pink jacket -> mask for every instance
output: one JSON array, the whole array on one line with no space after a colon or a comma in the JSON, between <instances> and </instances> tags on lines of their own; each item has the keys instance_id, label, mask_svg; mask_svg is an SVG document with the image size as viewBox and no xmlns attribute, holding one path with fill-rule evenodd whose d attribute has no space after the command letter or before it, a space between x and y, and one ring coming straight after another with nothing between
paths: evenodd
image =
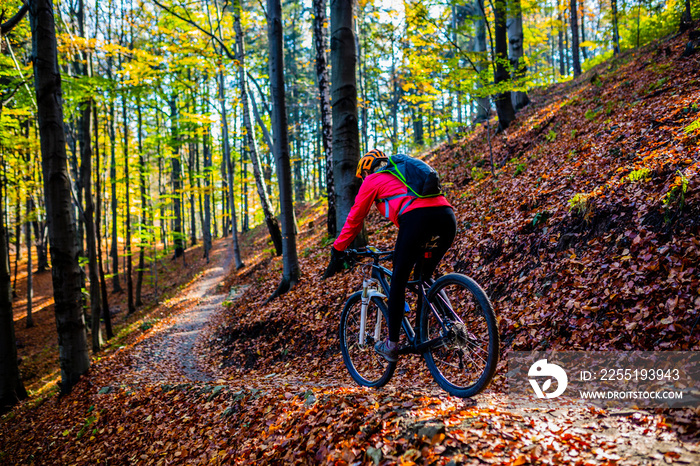
<instances>
[{"instance_id":1,"label":"pink jacket","mask_svg":"<svg viewBox=\"0 0 700 466\"><path fill-rule=\"evenodd\" d=\"M397 178L393 175L388 173L375 173L367 176L361 186L340 234L333 244L334 248L339 251L344 251L361 231L364 219L368 215L372 204L376 202L379 212L390 220L398 227L398 221L399 215L418 208L446 206L452 207L442 195L428 198L418 198L405 195L409 189Z\"/></svg>"}]
</instances>

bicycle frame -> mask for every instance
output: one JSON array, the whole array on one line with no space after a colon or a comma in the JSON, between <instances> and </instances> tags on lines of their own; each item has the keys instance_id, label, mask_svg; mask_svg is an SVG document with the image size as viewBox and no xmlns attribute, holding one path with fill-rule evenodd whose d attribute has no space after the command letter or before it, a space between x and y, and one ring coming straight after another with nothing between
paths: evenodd
<instances>
[{"instance_id":1,"label":"bicycle frame","mask_svg":"<svg viewBox=\"0 0 700 466\"><path fill-rule=\"evenodd\" d=\"M366 310L370 300L374 297L387 298L390 288L387 278L392 277L392 272L379 264L380 256L373 256L371 278L364 277L363 283L360 331L359 340L361 344L365 344L366 330ZM435 338L419 344L417 333L404 313L402 327L407 337L409 344L399 348L399 354L422 354L428 349L442 343L443 337ZM420 322L421 312L428 312L427 306L433 313L445 332L449 331L444 320L433 304L427 300L427 291L431 286L420 278L408 282L407 286L415 286L418 293L417 322ZM378 342L382 316L379 312L374 331L374 339ZM445 296L440 299L449 311L453 311ZM382 291L372 286L376 284L380 286ZM453 316L461 322L461 319L452 312Z\"/></svg>"},{"instance_id":2,"label":"bicycle frame","mask_svg":"<svg viewBox=\"0 0 700 466\"><path fill-rule=\"evenodd\" d=\"M409 312L405 312L400 326L407 339L398 349L398 355L414 354L421 355L437 384L453 396L470 397L481 392L493 378L497 366L500 344L496 317L489 299L481 287L473 280L461 274L445 274L434 281L429 277L408 281L406 288L417 296L415 329L411 324ZM351 294L345 304L339 326L342 356L351 377L361 386L379 388L389 382L396 368L396 363L375 353L376 343L386 337L387 329L384 324L388 318L386 301L393 279L393 272L380 264L392 256L392 251L380 251L372 247L361 250L347 250L348 258L352 261L362 258L372 258L362 264L362 290Z\"/></svg>"}]
</instances>

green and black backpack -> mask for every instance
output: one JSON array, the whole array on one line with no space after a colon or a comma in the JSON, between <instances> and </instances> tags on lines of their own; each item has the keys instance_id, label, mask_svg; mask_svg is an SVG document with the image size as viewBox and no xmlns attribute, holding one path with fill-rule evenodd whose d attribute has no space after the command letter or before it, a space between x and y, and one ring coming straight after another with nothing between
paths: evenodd
<instances>
[{"instance_id":1,"label":"green and black backpack","mask_svg":"<svg viewBox=\"0 0 700 466\"><path fill-rule=\"evenodd\" d=\"M412 199L404 205L397 215L401 215L410 204L417 198L427 198L439 196L442 192L438 173L431 166L419 159L398 153L397 155L389 156L387 165L383 168L377 171L377 173L389 173L393 175L401 181L406 186L407 190L406 194L401 194L377 200L385 203L385 215L388 219L388 214L389 210L388 201L403 197L411 197Z\"/></svg>"}]
</instances>

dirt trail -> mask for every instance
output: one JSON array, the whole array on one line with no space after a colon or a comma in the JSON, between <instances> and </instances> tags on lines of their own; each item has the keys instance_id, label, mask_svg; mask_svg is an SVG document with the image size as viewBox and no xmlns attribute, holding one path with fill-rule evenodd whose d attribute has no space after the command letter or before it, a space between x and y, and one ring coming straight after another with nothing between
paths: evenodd
<instances>
[{"instance_id":1,"label":"dirt trail","mask_svg":"<svg viewBox=\"0 0 700 466\"><path fill-rule=\"evenodd\" d=\"M130 384L151 383L170 383L211 382L215 380L217 375L200 363L200 355L196 349L196 343L215 312L221 309L221 305L228 295L228 291L220 286L228 273L231 262L230 243L222 242L213 247L210 263L199 277L170 300L175 302L186 301L193 304L187 306L186 310L156 324L146 338L132 349L130 354L132 372L128 380ZM122 373L119 379L124 380Z\"/></svg>"}]
</instances>

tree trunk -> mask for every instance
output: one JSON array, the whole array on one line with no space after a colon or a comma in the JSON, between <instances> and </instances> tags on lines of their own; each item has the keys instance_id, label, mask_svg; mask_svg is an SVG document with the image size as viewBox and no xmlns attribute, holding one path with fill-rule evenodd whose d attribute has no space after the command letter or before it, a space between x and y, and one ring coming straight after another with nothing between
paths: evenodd
<instances>
[{"instance_id":1,"label":"tree trunk","mask_svg":"<svg viewBox=\"0 0 700 466\"><path fill-rule=\"evenodd\" d=\"M195 207L195 164L197 145L196 137L188 143L188 170L189 192L190 214L190 245L193 246L197 244L196 222ZM196 111L196 104L194 95L192 95L192 111ZM195 87L199 86L195 79ZM189 102L188 104L188 112L189 110ZM188 79L189 77L189 70L188 72Z\"/></svg>"},{"instance_id":2,"label":"tree trunk","mask_svg":"<svg viewBox=\"0 0 700 466\"><path fill-rule=\"evenodd\" d=\"M141 220L139 228L142 231L146 225L154 225L149 214L150 210L147 199L147 187L148 183L145 157L143 153L143 127L141 103L139 98L137 105L137 130L139 162L139 186L141 202ZM137 277L135 296L135 306L140 306L143 304L142 295L143 278L145 266L145 239L146 235L142 234L139 244L139 255Z\"/></svg>"},{"instance_id":3,"label":"tree trunk","mask_svg":"<svg viewBox=\"0 0 700 466\"><path fill-rule=\"evenodd\" d=\"M211 173L212 169L210 143L211 137L211 132L210 123L204 123L203 140L203 146L204 182L205 186L204 197L204 216L203 231L204 253L207 263L209 263L209 255L212 247L211 224ZM205 98L204 100L205 104L204 114L208 114L209 110L208 104L209 88L207 83Z\"/></svg>"},{"instance_id":4,"label":"tree trunk","mask_svg":"<svg viewBox=\"0 0 700 466\"><path fill-rule=\"evenodd\" d=\"M508 30L510 64L513 70L513 76L514 80L518 81L518 86L522 86L527 70L527 66L524 59L524 54L523 47L524 41L521 2L520 0L513 0L511 13L512 15L508 20L507 28ZM530 102L526 92L520 91L515 91L511 93L513 107L516 112L523 108Z\"/></svg>"},{"instance_id":5,"label":"tree trunk","mask_svg":"<svg viewBox=\"0 0 700 466\"><path fill-rule=\"evenodd\" d=\"M683 32L690 28L692 25L692 19L691 4L690 0L685 0L685 7L680 24L680 31Z\"/></svg>"},{"instance_id":6,"label":"tree trunk","mask_svg":"<svg viewBox=\"0 0 700 466\"><path fill-rule=\"evenodd\" d=\"M238 64L241 93L241 98L243 109L243 123L246 129L246 148L249 153L257 189L266 223L278 256L283 253L282 237L279 224L274 215L260 167L255 129L251 118L247 87L247 81L245 69L245 47L240 20L241 12L240 0L234 0L234 26L236 34L236 52ZM233 187L230 179L230 189L233 193ZM274 130L275 138L280 138ZM231 194L231 203L234 199Z\"/></svg>"},{"instance_id":7,"label":"tree trunk","mask_svg":"<svg viewBox=\"0 0 700 466\"><path fill-rule=\"evenodd\" d=\"M416 104L412 106L411 110L411 114L413 129L413 134L414 144L419 147L421 147L424 145L423 122L423 115L422 117L420 106Z\"/></svg>"},{"instance_id":8,"label":"tree trunk","mask_svg":"<svg viewBox=\"0 0 700 466\"><path fill-rule=\"evenodd\" d=\"M225 170L227 174L226 178L227 192L228 196L226 197L231 214L232 240L234 259L236 269L241 269L244 265L241 258L236 226L235 201L233 179L233 166L231 162L228 126L224 88L224 74L222 69L219 73L218 86L219 84L219 98L221 110L222 128L222 132L224 159L221 170ZM226 235L226 224L224 221L224 238Z\"/></svg>"},{"instance_id":9,"label":"tree trunk","mask_svg":"<svg viewBox=\"0 0 700 466\"><path fill-rule=\"evenodd\" d=\"M85 229L89 268L90 295L92 346L93 353L99 352L102 345L102 340L100 328L101 310L101 298L96 245L96 233L94 219L94 204L92 194L92 184L91 180L92 168L91 122L92 100L88 99L82 103L81 113L79 119L81 138L81 164L80 173L81 181L84 191L84 201L85 205L84 214Z\"/></svg>"},{"instance_id":10,"label":"tree trunk","mask_svg":"<svg viewBox=\"0 0 700 466\"><path fill-rule=\"evenodd\" d=\"M61 392L68 393L90 366L85 325L81 304L81 269L79 265L79 250L75 220L73 216L63 125L62 97L60 73L58 65L53 7L51 0L32 0L29 2L32 34L34 76L43 170L45 203L49 229L55 309L59 342L59 356L62 380Z\"/></svg>"},{"instance_id":11,"label":"tree trunk","mask_svg":"<svg viewBox=\"0 0 700 466\"><path fill-rule=\"evenodd\" d=\"M485 62L487 61L486 54L487 50L485 18L485 14L483 0L476 0L474 6L476 12L475 19L475 34L473 46L473 51L479 55L477 63L477 71L481 74L486 68ZM490 112L490 102L489 98L484 96L474 98L477 107L474 122L479 123L487 120ZM481 77L477 81L477 90L483 87L483 83Z\"/></svg>"},{"instance_id":12,"label":"tree trunk","mask_svg":"<svg viewBox=\"0 0 700 466\"><path fill-rule=\"evenodd\" d=\"M116 181L116 131L115 127L116 123L116 118L115 111L114 102L113 98L110 107L110 136L111 152L110 175L111 197L111 211L112 215L111 228L111 240L110 255L112 263L112 284L114 293L122 292L119 278L118 259L118 247L117 240L118 236L117 229L118 222L117 217L117 211L118 207Z\"/></svg>"},{"instance_id":13,"label":"tree trunk","mask_svg":"<svg viewBox=\"0 0 700 466\"><path fill-rule=\"evenodd\" d=\"M33 305L32 301L33 295L33 265L32 242L32 218L37 214L34 211L33 204L30 193L26 193L25 198L26 213L25 224L25 241L27 248L27 272L26 285L27 283L26 327L30 328L34 326L32 310ZM26 154L25 178L28 187L32 177L32 161L31 152L28 150ZM25 132L25 137L29 140L30 125L27 119L24 126Z\"/></svg>"},{"instance_id":14,"label":"tree trunk","mask_svg":"<svg viewBox=\"0 0 700 466\"><path fill-rule=\"evenodd\" d=\"M333 176L335 189L336 221L336 232L341 230L352 206L360 184L359 180L355 177L356 168L360 158L359 149L359 137L357 103L356 66L357 59L354 29L354 0L331 0L331 83L332 135Z\"/></svg>"},{"instance_id":15,"label":"tree trunk","mask_svg":"<svg viewBox=\"0 0 700 466\"><path fill-rule=\"evenodd\" d=\"M585 1L581 1L580 5L580 18L581 40L582 43L586 41L585 26ZM588 59L588 53L586 47L581 47L582 56L584 61Z\"/></svg>"},{"instance_id":16,"label":"tree trunk","mask_svg":"<svg viewBox=\"0 0 700 466\"><path fill-rule=\"evenodd\" d=\"M172 94L170 99L172 152L171 159L171 177L172 191L173 213L174 217L173 226L174 259L184 255L184 239L182 229L182 220L181 197L182 186L181 175L181 167L179 153L179 148L178 117L176 95Z\"/></svg>"},{"instance_id":17,"label":"tree trunk","mask_svg":"<svg viewBox=\"0 0 700 466\"><path fill-rule=\"evenodd\" d=\"M27 290L26 297L27 295L26 314L26 327L30 328L34 326L32 311L33 303L32 304L33 292L33 273L32 242L30 214L32 212L31 207L31 203L27 195L26 206L26 211L27 219L25 223L25 242L27 246L27 273L26 284Z\"/></svg>"},{"instance_id":18,"label":"tree trunk","mask_svg":"<svg viewBox=\"0 0 700 466\"><path fill-rule=\"evenodd\" d=\"M127 302L128 314L133 314L136 310L134 302L134 295L132 271L131 237L130 190L129 157L129 143L128 120L126 97L126 91L123 92L122 99L123 135L124 141L123 145L124 159L125 199L125 248L126 270L127 294Z\"/></svg>"},{"instance_id":19,"label":"tree trunk","mask_svg":"<svg viewBox=\"0 0 700 466\"><path fill-rule=\"evenodd\" d=\"M611 0L612 19L613 33L613 46L614 54L619 54L620 52L619 36L618 17L617 0Z\"/></svg>"},{"instance_id":20,"label":"tree trunk","mask_svg":"<svg viewBox=\"0 0 700 466\"><path fill-rule=\"evenodd\" d=\"M495 4L494 13L495 50L494 81L496 85L510 80L510 75L508 69L505 65L508 60L508 43L506 37L506 5L505 0L496 0ZM515 117L510 91L497 93L495 100L499 121L499 130L502 131L509 127Z\"/></svg>"},{"instance_id":21,"label":"tree trunk","mask_svg":"<svg viewBox=\"0 0 700 466\"><path fill-rule=\"evenodd\" d=\"M48 258L46 252L45 225L45 221L40 221L37 214L36 218L31 222L34 230L34 236L36 240L36 244L35 244L37 255L37 273L42 273L48 269ZM32 210L36 210L36 204L31 196L30 199Z\"/></svg>"},{"instance_id":22,"label":"tree trunk","mask_svg":"<svg viewBox=\"0 0 700 466\"><path fill-rule=\"evenodd\" d=\"M566 74L565 54L564 43L564 29L565 31L563 13L559 9L558 16L558 37L559 59L559 71L560 77Z\"/></svg>"},{"instance_id":23,"label":"tree trunk","mask_svg":"<svg viewBox=\"0 0 700 466\"><path fill-rule=\"evenodd\" d=\"M14 282L12 287L13 291L13 298L17 298L17 284L19 259L21 259L21 224L22 226L21 217L21 193L20 184L16 182L15 217L15 231L14 235L15 243L14 279ZM16 168L14 171L14 180L18 179L18 174Z\"/></svg>"},{"instance_id":24,"label":"tree trunk","mask_svg":"<svg viewBox=\"0 0 700 466\"><path fill-rule=\"evenodd\" d=\"M280 0L267 0L268 18L268 37L270 50L269 67L273 113L272 117L273 133L276 139L275 148L275 158L279 185L283 240L283 274L282 279L276 291L269 299L279 296L293 287L299 279L300 272L296 247L296 237L292 188L291 168L289 156L289 145L285 95L282 14Z\"/></svg>"},{"instance_id":25,"label":"tree trunk","mask_svg":"<svg viewBox=\"0 0 700 466\"><path fill-rule=\"evenodd\" d=\"M21 380L18 365L12 306L12 293L8 245L4 217L4 209L0 209L0 415L4 414L20 401L28 396ZM4 176L0 181L0 206L3 206L3 190L2 183ZM2 111L3 96L0 95L0 114Z\"/></svg>"},{"instance_id":26,"label":"tree trunk","mask_svg":"<svg viewBox=\"0 0 700 466\"><path fill-rule=\"evenodd\" d=\"M571 0L570 5L570 21L571 25L573 69L574 78L578 77L581 73L581 65L579 55L579 46L578 23L578 9L577 0Z\"/></svg>"},{"instance_id":27,"label":"tree trunk","mask_svg":"<svg viewBox=\"0 0 700 466\"><path fill-rule=\"evenodd\" d=\"M316 71L320 100L321 128L321 141L325 160L326 192L328 208L327 219L327 229L329 236L337 235L336 221L335 190L334 186L332 140L332 115L330 103L330 90L328 78L326 50L327 46L326 33L326 0L313 0L314 18L314 35L316 54Z\"/></svg>"},{"instance_id":28,"label":"tree trunk","mask_svg":"<svg viewBox=\"0 0 700 466\"><path fill-rule=\"evenodd\" d=\"M103 264L102 243L101 237L102 205L101 174L100 164L99 141L97 130L99 128L98 121L98 109L96 106L93 113L93 123L95 135L94 157L96 168L95 172L97 175L95 181L96 201L95 224L95 230L98 266L100 285L102 307L102 317L105 323L106 338L110 339L114 336L113 332L109 307L108 296Z\"/></svg>"}]
</instances>

